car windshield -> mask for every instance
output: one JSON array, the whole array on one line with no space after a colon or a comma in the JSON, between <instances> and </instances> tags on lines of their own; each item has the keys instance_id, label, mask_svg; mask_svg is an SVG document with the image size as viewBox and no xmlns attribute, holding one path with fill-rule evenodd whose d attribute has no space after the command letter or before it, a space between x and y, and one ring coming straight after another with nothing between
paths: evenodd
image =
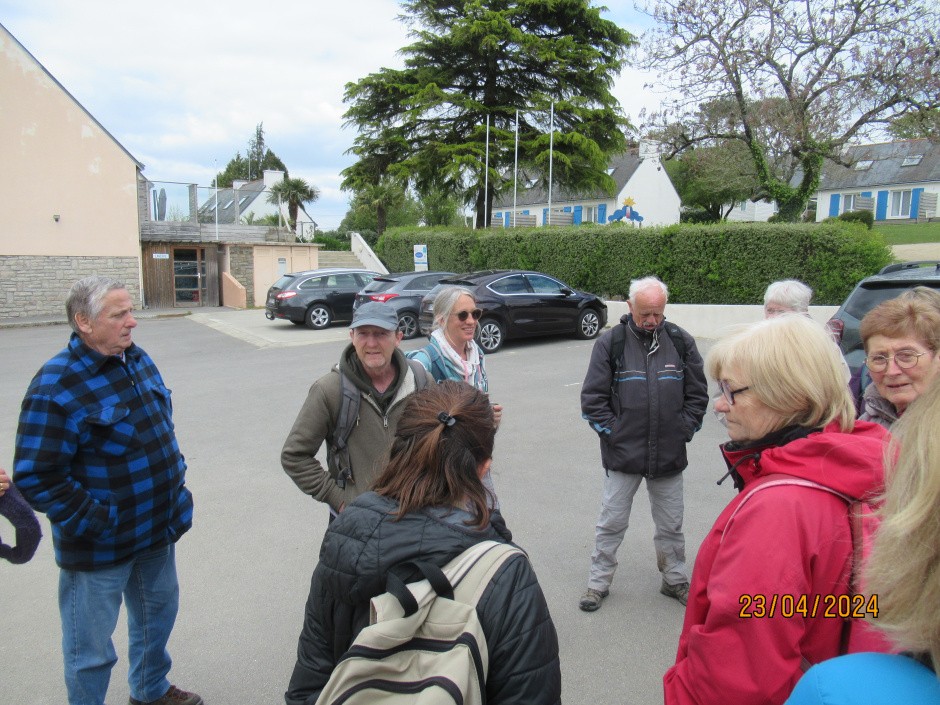
<instances>
[{"instance_id":1,"label":"car windshield","mask_svg":"<svg viewBox=\"0 0 940 705\"><path fill-rule=\"evenodd\" d=\"M860 320L873 308L883 302L897 297L913 285L906 282L899 286L897 282L880 284L876 283L870 283L859 288L846 304L846 313Z\"/></svg>"},{"instance_id":2,"label":"car windshield","mask_svg":"<svg viewBox=\"0 0 940 705\"><path fill-rule=\"evenodd\" d=\"M362 290L366 293L374 293L384 291L392 287L397 282L394 280L379 278L375 278Z\"/></svg>"}]
</instances>

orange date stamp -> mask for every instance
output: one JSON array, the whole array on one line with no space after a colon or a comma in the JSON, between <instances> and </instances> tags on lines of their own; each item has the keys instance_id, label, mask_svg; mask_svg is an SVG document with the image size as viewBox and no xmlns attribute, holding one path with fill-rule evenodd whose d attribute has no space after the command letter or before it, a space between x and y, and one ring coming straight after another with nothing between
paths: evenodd
<instances>
[{"instance_id":1,"label":"orange date stamp","mask_svg":"<svg viewBox=\"0 0 940 705\"><path fill-rule=\"evenodd\" d=\"M878 595L846 594L837 595L829 594L816 595L798 594L742 594L739 598L739 619L756 619L777 617L788 618L800 617L807 618L840 619L878 617Z\"/></svg>"}]
</instances>

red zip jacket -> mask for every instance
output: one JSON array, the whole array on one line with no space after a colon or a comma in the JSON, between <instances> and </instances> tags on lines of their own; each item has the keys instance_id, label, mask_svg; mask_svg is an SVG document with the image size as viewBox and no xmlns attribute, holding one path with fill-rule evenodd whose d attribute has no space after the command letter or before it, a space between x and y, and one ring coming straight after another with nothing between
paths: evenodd
<instances>
[{"instance_id":1,"label":"red zip jacket","mask_svg":"<svg viewBox=\"0 0 940 705\"><path fill-rule=\"evenodd\" d=\"M853 548L846 501L823 490L791 485L768 488L752 495L735 514L754 482L771 473L781 473L811 480L855 499L874 499L884 490L883 456L889 433L877 424L859 421L851 432L841 432L838 423L780 446L740 450L721 448L726 460L743 482L743 489L722 512L698 550L676 663L664 676L665 705L707 704L761 705L783 703L801 676L804 657L811 664L839 655L843 628L838 597L846 594Z\"/></svg>"}]
</instances>

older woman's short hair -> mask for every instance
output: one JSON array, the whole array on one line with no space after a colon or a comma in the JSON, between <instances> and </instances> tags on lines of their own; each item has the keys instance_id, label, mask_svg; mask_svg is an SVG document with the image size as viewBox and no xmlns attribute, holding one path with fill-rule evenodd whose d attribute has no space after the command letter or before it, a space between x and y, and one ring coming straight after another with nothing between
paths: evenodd
<instances>
[{"instance_id":1,"label":"older woman's short hair","mask_svg":"<svg viewBox=\"0 0 940 705\"><path fill-rule=\"evenodd\" d=\"M782 280L771 283L767 288L764 295L764 305L775 303L782 307L794 312L806 313L813 295L812 289L804 283L797 280Z\"/></svg>"},{"instance_id":2,"label":"older woman's short hair","mask_svg":"<svg viewBox=\"0 0 940 705\"><path fill-rule=\"evenodd\" d=\"M65 303L68 322L74 332L80 332L76 320L76 316L81 315L91 321L95 320L101 312L104 298L110 291L127 288L123 283L113 278L102 276L90 276L77 281L71 288Z\"/></svg>"},{"instance_id":3,"label":"older woman's short hair","mask_svg":"<svg viewBox=\"0 0 940 705\"><path fill-rule=\"evenodd\" d=\"M856 413L845 379L841 354L824 326L807 317L797 314L787 314L742 328L719 340L709 352L706 362L707 374L716 379L722 379L733 373L735 383L749 386L749 393L780 416L779 428L791 425L821 427L839 419L843 431L850 430L854 424Z\"/></svg>"},{"instance_id":4,"label":"older woman's short hair","mask_svg":"<svg viewBox=\"0 0 940 705\"><path fill-rule=\"evenodd\" d=\"M926 299L909 297L897 297L883 302L869 311L862 320L860 326L860 336L867 353L869 339L877 334L890 338L898 338L911 337L921 341L932 351L940 350L940 310Z\"/></svg>"},{"instance_id":5,"label":"older woman's short hair","mask_svg":"<svg viewBox=\"0 0 940 705\"><path fill-rule=\"evenodd\" d=\"M475 297L472 291L466 287L454 285L449 285L444 287L434 296L433 305L434 329L446 327L447 320L461 296L465 295L475 300Z\"/></svg>"}]
</instances>

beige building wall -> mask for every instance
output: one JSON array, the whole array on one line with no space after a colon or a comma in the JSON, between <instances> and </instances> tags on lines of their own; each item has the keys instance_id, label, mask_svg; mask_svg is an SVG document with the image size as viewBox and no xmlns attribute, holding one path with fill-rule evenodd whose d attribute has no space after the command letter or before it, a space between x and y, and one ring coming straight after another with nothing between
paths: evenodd
<instances>
[{"instance_id":1,"label":"beige building wall","mask_svg":"<svg viewBox=\"0 0 940 705\"><path fill-rule=\"evenodd\" d=\"M123 280L137 305L140 301L140 253L137 202L137 175L141 166L3 26L0 29L0 213L0 319L32 317L64 318L64 301L73 282L94 273Z\"/></svg>"},{"instance_id":2,"label":"beige building wall","mask_svg":"<svg viewBox=\"0 0 940 705\"><path fill-rule=\"evenodd\" d=\"M264 307L267 292L271 285L284 274L318 268L318 259L319 245L303 244L270 246L259 245L254 247L254 295L253 306Z\"/></svg>"},{"instance_id":3,"label":"beige building wall","mask_svg":"<svg viewBox=\"0 0 940 705\"><path fill-rule=\"evenodd\" d=\"M3 162L0 177L3 219L0 223L0 255L65 257L135 257L139 262L140 252L137 207L137 161L29 54L1 24L0 27L0 152Z\"/></svg>"}]
</instances>

